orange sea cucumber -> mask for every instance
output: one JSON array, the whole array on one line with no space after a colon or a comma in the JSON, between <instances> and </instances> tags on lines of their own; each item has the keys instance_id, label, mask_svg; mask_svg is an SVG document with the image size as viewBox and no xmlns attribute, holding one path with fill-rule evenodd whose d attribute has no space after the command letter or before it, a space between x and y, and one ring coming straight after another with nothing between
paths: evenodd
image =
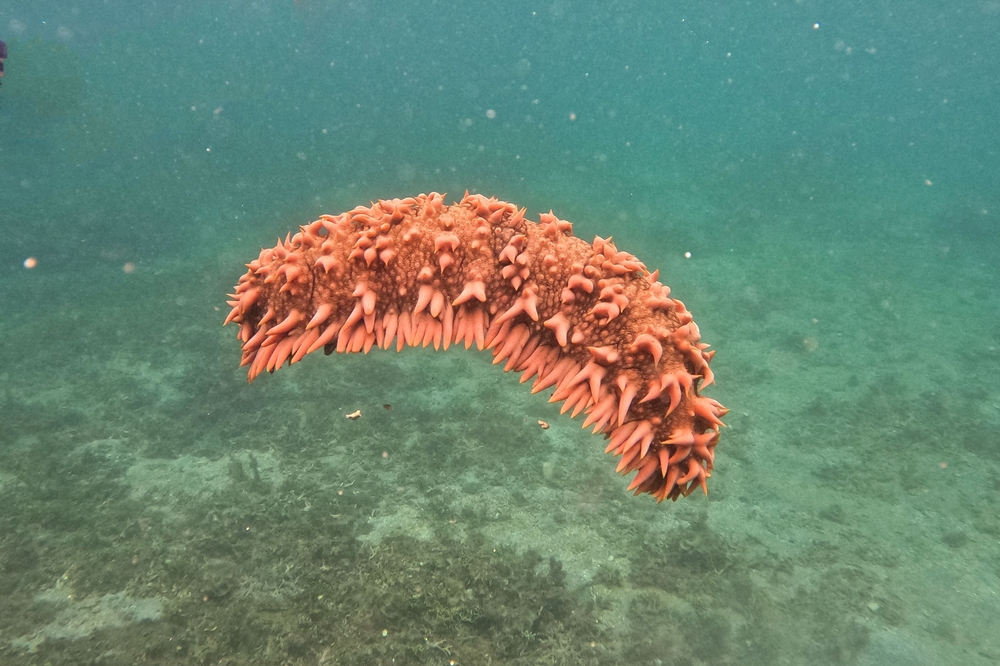
<instances>
[{"instance_id":1,"label":"orange sea cucumber","mask_svg":"<svg viewBox=\"0 0 1000 666\"><path fill-rule=\"evenodd\" d=\"M236 322L250 380L316 350L366 353L373 347L433 346L437 349L457 342L493 350L494 363L523 373L521 382L534 378L532 393L555 386L550 402L564 402L560 411L587 415L584 423L610 440L606 450L619 456L618 472L637 471L627 489L670 500L707 486L725 408L699 391L713 382L712 356L685 306L634 255L618 250L610 240L597 237L591 244L572 235L572 225L549 212L533 223L513 204L467 192L461 202L445 206L443 195L433 193L377 203L335 216L325 215L259 254L237 284L226 323Z\"/></svg>"}]
</instances>

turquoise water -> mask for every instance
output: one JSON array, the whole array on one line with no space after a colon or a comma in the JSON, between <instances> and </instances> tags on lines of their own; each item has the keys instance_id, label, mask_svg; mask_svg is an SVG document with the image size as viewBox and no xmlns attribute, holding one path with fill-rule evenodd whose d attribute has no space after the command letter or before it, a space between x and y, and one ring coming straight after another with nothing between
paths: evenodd
<instances>
[{"instance_id":1,"label":"turquoise water","mask_svg":"<svg viewBox=\"0 0 1000 666\"><path fill-rule=\"evenodd\" d=\"M9 48L0 106L0 664L737 664L986 665L1000 663L1000 124L1000 3L812 3L540 3L106 2L98 6L14 0L0 7L0 36ZM707 497L696 494L675 504L630 497L600 439L491 364L489 355L458 350L315 357L247 386L234 330L222 328L227 293L259 248L321 214L435 189L458 199L467 188L570 219L579 237L608 236L651 266L687 305L714 348L717 385L705 392L730 407Z\"/></svg>"}]
</instances>

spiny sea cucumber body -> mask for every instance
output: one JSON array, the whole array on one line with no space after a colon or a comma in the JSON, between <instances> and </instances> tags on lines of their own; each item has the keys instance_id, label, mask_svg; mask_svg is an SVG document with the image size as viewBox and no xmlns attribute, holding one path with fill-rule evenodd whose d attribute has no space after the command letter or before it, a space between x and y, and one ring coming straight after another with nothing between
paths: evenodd
<instances>
[{"instance_id":1,"label":"spiny sea cucumber body","mask_svg":"<svg viewBox=\"0 0 1000 666\"><path fill-rule=\"evenodd\" d=\"M670 500L707 486L725 407L699 392L715 380L709 366L712 356L685 306L637 258L598 236L591 244L572 235L572 225L549 212L533 223L514 204L467 193L459 203L445 206L443 194L432 194L382 201L335 216L324 215L271 248L263 249L237 284L226 323L236 322L250 381L317 350L366 353L373 347L429 346L447 349L453 342L493 351L494 363L522 373L521 382L533 379L532 393L554 387L550 401L563 403L560 411L586 415L585 424L610 439L606 451L620 457L618 472L637 471L628 489Z\"/></svg>"}]
</instances>

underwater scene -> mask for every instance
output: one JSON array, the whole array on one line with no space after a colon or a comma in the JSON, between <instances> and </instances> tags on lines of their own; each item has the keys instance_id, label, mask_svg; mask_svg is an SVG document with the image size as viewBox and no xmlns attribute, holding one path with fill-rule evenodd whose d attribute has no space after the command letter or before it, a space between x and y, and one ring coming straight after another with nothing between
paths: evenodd
<instances>
[{"instance_id":1,"label":"underwater scene","mask_svg":"<svg viewBox=\"0 0 1000 666\"><path fill-rule=\"evenodd\" d=\"M0 7L0 657L2 666L102 664L799 666L1000 665L1000 176L1000 2L775 2L237 0L7 0Z\"/></svg>"}]
</instances>

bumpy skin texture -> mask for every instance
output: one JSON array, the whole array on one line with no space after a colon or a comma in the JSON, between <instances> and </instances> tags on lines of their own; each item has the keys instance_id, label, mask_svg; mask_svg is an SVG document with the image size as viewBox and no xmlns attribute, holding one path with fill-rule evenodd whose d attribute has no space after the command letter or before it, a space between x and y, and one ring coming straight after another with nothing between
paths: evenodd
<instances>
[{"instance_id":1,"label":"bumpy skin texture","mask_svg":"<svg viewBox=\"0 0 1000 666\"><path fill-rule=\"evenodd\" d=\"M562 411L587 415L584 423L610 440L606 451L620 457L618 472L636 471L628 490L673 500L707 486L725 407L698 392L714 380L709 366L712 356L689 312L639 260L598 236L591 244L572 235L572 224L545 213L533 223L513 204L467 193L460 203L446 206L442 195L432 194L380 202L335 216L323 216L273 248L263 249L237 284L226 323L236 322L250 380L316 350L367 353L370 349L434 344L435 349L459 343L493 350L494 364L504 363L504 371L523 371L522 382L534 378L532 393L555 386L550 402L563 402Z\"/></svg>"}]
</instances>

